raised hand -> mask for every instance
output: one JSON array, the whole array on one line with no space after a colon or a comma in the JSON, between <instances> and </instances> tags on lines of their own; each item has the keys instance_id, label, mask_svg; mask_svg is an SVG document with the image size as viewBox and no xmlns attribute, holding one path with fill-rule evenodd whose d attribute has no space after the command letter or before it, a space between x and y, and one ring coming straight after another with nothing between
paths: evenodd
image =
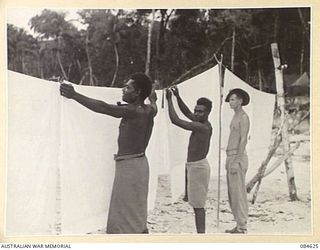
<instances>
[{"instance_id":1,"label":"raised hand","mask_svg":"<svg viewBox=\"0 0 320 250\"><path fill-rule=\"evenodd\" d=\"M156 102L157 100L157 96L155 91L156 85L154 84L152 88L152 90L149 96L150 103L151 102Z\"/></svg>"},{"instance_id":2,"label":"raised hand","mask_svg":"<svg viewBox=\"0 0 320 250\"><path fill-rule=\"evenodd\" d=\"M171 89L173 93L176 97L179 97L179 91L177 86L175 84L172 88L171 86Z\"/></svg>"},{"instance_id":3,"label":"raised hand","mask_svg":"<svg viewBox=\"0 0 320 250\"><path fill-rule=\"evenodd\" d=\"M61 83L60 88L60 94L65 97L68 98L73 98L76 92L75 92L74 88L71 84Z\"/></svg>"},{"instance_id":4,"label":"raised hand","mask_svg":"<svg viewBox=\"0 0 320 250\"><path fill-rule=\"evenodd\" d=\"M58 81L62 84L64 82L65 78L63 76L59 76Z\"/></svg>"},{"instance_id":5,"label":"raised hand","mask_svg":"<svg viewBox=\"0 0 320 250\"><path fill-rule=\"evenodd\" d=\"M168 89L170 88L166 89L166 96L167 100L171 100L172 96L172 93L170 89Z\"/></svg>"}]
</instances>

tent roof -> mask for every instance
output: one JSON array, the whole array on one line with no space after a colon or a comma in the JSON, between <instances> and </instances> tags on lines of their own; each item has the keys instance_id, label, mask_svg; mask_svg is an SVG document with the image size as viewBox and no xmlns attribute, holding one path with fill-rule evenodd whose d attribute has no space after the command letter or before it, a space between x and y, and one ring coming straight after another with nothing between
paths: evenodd
<instances>
[{"instance_id":1,"label":"tent roof","mask_svg":"<svg viewBox=\"0 0 320 250\"><path fill-rule=\"evenodd\" d=\"M291 87L309 87L310 81L308 76L306 72L302 74L294 83L289 86Z\"/></svg>"}]
</instances>

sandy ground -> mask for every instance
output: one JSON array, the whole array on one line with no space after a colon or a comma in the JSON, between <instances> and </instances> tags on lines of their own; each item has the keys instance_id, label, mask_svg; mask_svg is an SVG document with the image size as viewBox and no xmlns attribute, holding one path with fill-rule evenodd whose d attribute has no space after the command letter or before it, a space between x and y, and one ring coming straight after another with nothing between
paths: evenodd
<instances>
[{"instance_id":1,"label":"sandy ground","mask_svg":"<svg viewBox=\"0 0 320 250\"><path fill-rule=\"evenodd\" d=\"M291 141L301 141L300 147L295 152L292 158L298 197L299 201L290 201L287 182L287 177L284 164L280 166L263 180L255 204L250 204L249 209L248 234L300 234L312 234L312 215L310 163L310 136L307 130L303 134L293 135L289 136ZM163 175L159 177L159 184L157 192L156 207L153 212L148 215L148 226L151 234L185 234L196 233L193 210L188 203L182 201L182 197L175 203L171 204L171 199L169 185L169 176ZM206 207L207 217L207 233L224 233L225 229L230 229L234 227L235 223L228 204L226 179L224 175L221 178L221 191L219 221L219 228L217 228L217 178L210 180L208 199ZM248 196L249 202L252 199L253 189ZM281 156L281 147L277 152L277 157ZM255 173L248 171L248 176L253 176Z\"/></svg>"},{"instance_id":2,"label":"sandy ground","mask_svg":"<svg viewBox=\"0 0 320 250\"><path fill-rule=\"evenodd\" d=\"M299 127L298 134L290 134L290 142L301 141L299 148L294 153L292 160L298 197L298 201L290 201L287 181L287 177L284 164L282 164L273 172L262 180L255 205L250 203L255 188L248 194L249 206L248 234L253 235L308 235L312 234L312 210L311 187L310 141L309 124L306 122ZM155 209L148 216L148 226L150 234L196 234L193 209L188 203L182 201L182 195L177 202L172 203L168 175L160 175L159 179ZM214 177L210 180L208 197L206 208L207 217L206 224L208 234L224 234L225 229L230 229L234 227L235 223L228 203L226 178L223 172L221 179L220 211L219 216L219 228L217 228L217 195L218 178ZM250 169L250 165L247 174L247 183L256 174L256 170ZM282 155L283 150L280 146L275 155L275 159ZM98 229L94 234L104 234L106 229Z\"/></svg>"},{"instance_id":3,"label":"sandy ground","mask_svg":"<svg viewBox=\"0 0 320 250\"><path fill-rule=\"evenodd\" d=\"M310 140L309 131L302 134L290 136L291 141L301 141L300 147L295 152L292 158L298 197L299 201L290 201L287 182L287 177L284 164L280 165L277 169L265 178L262 181L255 204L251 204L251 201L254 188L248 196L250 202L249 209L248 234L255 235L263 234L266 235L293 235L291 234L305 235L312 234L312 204L311 197ZM168 175L160 175L159 180L155 209L148 215L148 226L150 234L196 234L193 210L188 203L182 201L182 195L176 203L171 203L171 198ZM221 191L219 221L219 228L217 228L217 178L211 179L209 188L208 199L206 207L207 219L206 225L208 234L221 234L227 229L233 228L235 224L228 202L227 195L227 188L225 175L221 175ZM100 229L92 234L99 234L104 233L104 229ZM252 176L256 173L248 169L248 176ZM278 149L276 157L281 156L281 148Z\"/></svg>"}]
</instances>

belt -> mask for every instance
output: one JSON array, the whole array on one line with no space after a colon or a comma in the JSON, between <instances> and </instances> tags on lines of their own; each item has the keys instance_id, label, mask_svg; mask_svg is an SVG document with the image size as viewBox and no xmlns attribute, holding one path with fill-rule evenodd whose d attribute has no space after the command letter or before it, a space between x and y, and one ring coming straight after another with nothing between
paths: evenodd
<instances>
[{"instance_id":1,"label":"belt","mask_svg":"<svg viewBox=\"0 0 320 250\"><path fill-rule=\"evenodd\" d=\"M121 155L116 155L115 153L114 158L115 161L125 160L129 159L142 157L145 156L145 153L139 153L135 154Z\"/></svg>"},{"instance_id":2,"label":"belt","mask_svg":"<svg viewBox=\"0 0 320 250\"><path fill-rule=\"evenodd\" d=\"M232 149L230 150L226 150L227 157L228 156L237 155L238 154L238 150L236 149Z\"/></svg>"}]
</instances>

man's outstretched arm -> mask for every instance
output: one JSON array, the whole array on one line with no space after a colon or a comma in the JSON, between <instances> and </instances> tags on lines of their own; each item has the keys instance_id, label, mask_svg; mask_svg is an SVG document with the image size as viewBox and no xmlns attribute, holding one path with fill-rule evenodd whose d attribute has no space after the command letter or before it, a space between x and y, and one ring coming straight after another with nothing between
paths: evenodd
<instances>
[{"instance_id":1,"label":"man's outstretched arm","mask_svg":"<svg viewBox=\"0 0 320 250\"><path fill-rule=\"evenodd\" d=\"M128 117L131 115L133 115L133 111L131 110L126 106L121 106L108 104L102 101L87 97L75 91L73 86L69 84L62 83L60 86L60 91L61 95L67 98L72 99L76 101L82 105L95 112L112 116L118 118L124 117Z\"/></svg>"},{"instance_id":2,"label":"man's outstretched arm","mask_svg":"<svg viewBox=\"0 0 320 250\"><path fill-rule=\"evenodd\" d=\"M177 86L175 86L171 88L173 92L177 99L178 105L183 114L191 120L194 121L194 115L190 110L187 105L186 105L181 97L178 89Z\"/></svg>"}]
</instances>

